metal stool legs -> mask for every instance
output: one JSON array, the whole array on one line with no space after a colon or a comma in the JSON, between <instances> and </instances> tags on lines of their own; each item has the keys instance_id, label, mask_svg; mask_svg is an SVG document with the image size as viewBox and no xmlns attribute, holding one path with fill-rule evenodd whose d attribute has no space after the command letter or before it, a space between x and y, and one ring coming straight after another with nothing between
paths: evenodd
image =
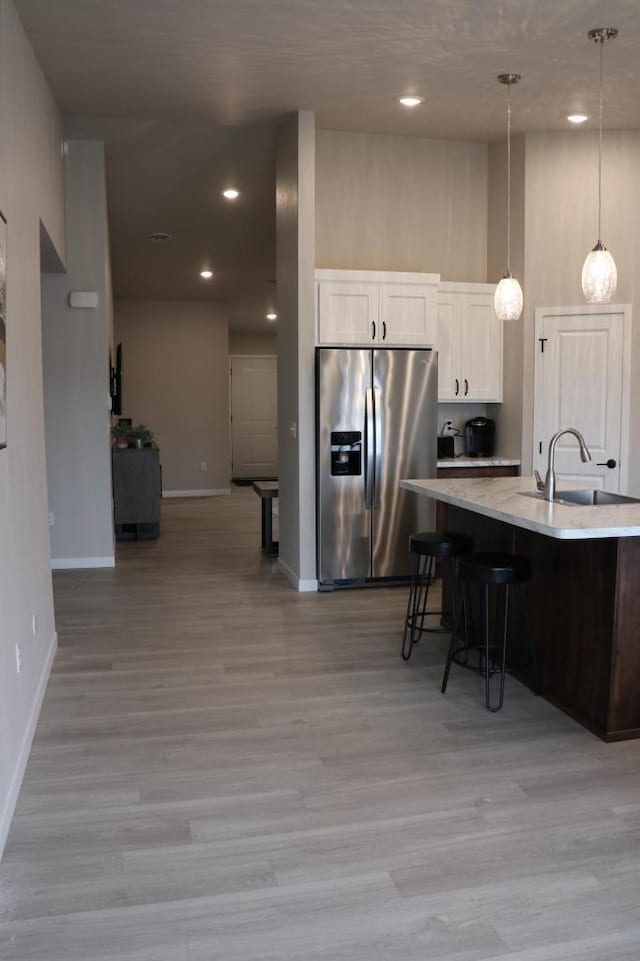
<instances>
[{"instance_id":1,"label":"metal stool legs","mask_svg":"<svg viewBox=\"0 0 640 961\"><path fill-rule=\"evenodd\" d=\"M528 643L529 664L534 684L534 694L539 692L537 665L526 585L522 583L514 585L505 584L501 623L495 623L491 632L490 584L483 584L482 636L478 639L477 648L479 660L478 669L484 681L484 698L486 708L494 714L503 707L507 664L507 642L509 623L510 587L514 586L519 589L522 607L523 620ZM471 646L470 635L468 587L466 582L460 587L458 603L455 608L454 624L440 692L445 693L447 687L451 666L454 660L463 666L469 666L466 662ZM499 674L499 686L496 699L492 694L492 678ZM457 655L464 655L464 661L457 660ZM464 643L457 647L461 635ZM499 608L496 603L496 617Z\"/></svg>"},{"instance_id":2,"label":"metal stool legs","mask_svg":"<svg viewBox=\"0 0 640 961\"><path fill-rule=\"evenodd\" d=\"M446 633L448 627L426 627L424 622L427 616L446 613L443 611L427 611L429 590L435 579L436 556L432 555L417 555L414 571L411 578L402 645L402 656L405 661L410 659L413 648L419 641L423 632L438 633ZM454 566L452 557L446 557L449 569L452 596L455 598Z\"/></svg>"},{"instance_id":3,"label":"metal stool legs","mask_svg":"<svg viewBox=\"0 0 640 961\"><path fill-rule=\"evenodd\" d=\"M490 638L489 584L484 584L484 657L483 674L485 682L485 705L488 710L495 713L503 707L506 666L506 655L508 624L509 596L509 584L505 585L505 598L504 602L501 656L499 666L496 666L495 658L491 654L497 645L491 645ZM491 679L495 673L500 675L499 697L496 705L492 704L491 697Z\"/></svg>"},{"instance_id":4,"label":"metal stool legs","mask_svg":"<svg viewBox=\"0 0 640 961\"><path fill-rule=\"evenodd\" d=\"M461 653L464 655L464 660L457 662L467 667L469 647L468 643L469 631L469 619L466 588L458 584L458 591L455 590L454 567L453 562L451 566L452 600L453 622L450 641L441 688L441 693L445 693L451 667L455 657ZM461 619L463 629L462 634L464 644L460 647L455 646L459 643Z\"/></svg>"}]
</instances>

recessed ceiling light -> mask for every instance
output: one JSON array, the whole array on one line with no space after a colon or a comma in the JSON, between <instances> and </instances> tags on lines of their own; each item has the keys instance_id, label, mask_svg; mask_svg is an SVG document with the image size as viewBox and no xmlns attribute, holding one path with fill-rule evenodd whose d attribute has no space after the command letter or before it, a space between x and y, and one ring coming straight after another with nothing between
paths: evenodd
<instances>
[{"instance_id":1,"label":"recessed ceiling light","mask_svg":"<svg viewBox=\"0 0 640 961\"><path fill-rule=\"evenodd\" d=\"M236 200L240 196L240 192L235 188L227 188L223 190L223 195L226 199L231 200Z\"/></svg>"},{"instance_id":2,"label":"recessed ceiling light","mask_svg":"<svg viewBox=\"0 0 640 961\"><path fill-rule=\"evenodd\" d=\"M152 242L157 243L165 243L171 241L172 237L168 232L159 231L151 233L150 238Z\"/></svg>"},{"instance_id":3,"label":"recessed ceiling light","mask_svg":"<svg viewBox=\"0 0 640 961\"><path fill-rule=\"evenodd\" d=\"M276 320L277 318L277 313L276 313L272 311L266 314L266 318L267 320L272 322Z\"/></svg>"},{"instance_id":4,"label":"recessed ceiling light","mask_svg":"<svg viewBox=\"0 0 640 961\"><path fill-rule=\"evenodd\" d=\"M575 114L571 114L566 116L567 121L573 124L579 125L585 122L589 119L589 116L584 114L577 113Z\"/></svg>"},{"instance_id":5,"label":"recessed ceiling light","mask_svg":"<svg viewBox=\"0 0 640 961\"><path fill-rule=\"evenodd\" d=\"M213 276L213 272L207 269L200 272L200 276L204 279L211 279Z\"/></svg>"},{"instance_id":6,"label":"recessed ceiling light","mask_svg":"<svg viewBox=\"0 0 640 961\"><path fill-rule=\"evenodd\" d=\"M414 95L408 95L404 96L399 96L394 99L398 102L404 106L410 108L415 107L425 102L425 98L420 96Z\"/></svg>"}]
</instances>

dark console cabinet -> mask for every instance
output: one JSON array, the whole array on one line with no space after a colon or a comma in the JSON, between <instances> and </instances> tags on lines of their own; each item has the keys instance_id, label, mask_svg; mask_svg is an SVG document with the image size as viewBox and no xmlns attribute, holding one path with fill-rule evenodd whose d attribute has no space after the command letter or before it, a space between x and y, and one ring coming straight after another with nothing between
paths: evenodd
<instances>
[{"instance_id":1,"label":"dark console cabinet","mask_svg":"<svg viewBox=\"0 0 640 961\"><path fill-rule=\"evenodd\" d=\"M142 448L112 449L114 520L116 539L150 539L159 537L160 529L161 474L158 448L154 446Z\"/></svg>"}]
</instances>

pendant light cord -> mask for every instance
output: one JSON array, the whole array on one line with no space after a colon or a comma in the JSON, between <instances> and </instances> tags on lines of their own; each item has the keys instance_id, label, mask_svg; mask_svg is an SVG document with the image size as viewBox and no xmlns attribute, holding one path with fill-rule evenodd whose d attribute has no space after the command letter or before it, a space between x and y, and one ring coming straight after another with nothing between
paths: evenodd
<instances>
[{"instance_id":1,"label":"pendant light cord","mask_svg":"<svg viewBox=\"0 0 640 961\"><path fill-rule=\"evenodd\" d=\"M602 162L603 140L603 58L605 38L601 36L600 41L600 70L599 93L599 139L598 162L598 243L601 243L601 207L602 185Z\"/></svg>"},{"instance_id":2,"label":"pendant light cord","mask_svg":"<svg viewBox=\"0 0 640 961\"><path fill-rule=\"evenodd\" d=\"M508 97L507 116L507 274L511 277L510 262L511 238L511 138L511 85L507 84Z\"/></svg>"}]
</instances>

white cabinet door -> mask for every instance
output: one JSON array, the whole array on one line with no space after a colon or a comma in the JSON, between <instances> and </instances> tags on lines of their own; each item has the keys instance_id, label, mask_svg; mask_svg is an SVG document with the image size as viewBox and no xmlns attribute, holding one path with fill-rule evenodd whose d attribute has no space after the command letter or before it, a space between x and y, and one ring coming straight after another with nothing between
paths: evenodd
<instances>
[{"instance_id":1,"label":"white cabinet door","mask_svg":"<svg viewBox=\"0 0 640 961\"><path fill-rule=\"evenodd\" d=\"M463 400L478 402L502 402L502 323L496 316L492 295L464 293L462 297L461 328L460 338L461 350L461 395Z\"/></svg>"},{"instance_id":2,"label":"white cabinet door","mask_svg":"<svg viewBox=\"0 0 640 961\"><path fill-rule=\"evenodd\" d=\"M379 286L375 284L348 282L321 281L318 285L319 293L318 308L319 330L319 343L328 345L337 344L365 344L373 342L378 339L379 317Z\"/></svg>"},{"instance_id":3,"label":"white cabinet door","mask_svg":"<svg viewBox=\"0 0 640 961\"><path fill-rule=\"evenodd\" d=\"M424 285L384 284L380 288L380 323L377 333L377 340L389 346L434 346L437 341L437 298L435 285L431 286Z\"/></svg>"},{"instance_id":4,"label":"white cabinet door","mask_svg":"<svg viewBox=\"0 0 640 961\"><path fill-rule=\"evenodd\" d=\"M440 402L502 402L502 325L495 313L493 297L495 289L488 285L461 285L452 282L441 284L437 295L438 311L438 397Z\"/></svg>"},{"instance_id":5,"label":"white cabinet door","mask_svg":"<svg viewBox=\"0 0 640 961\"><path fill-rule=\"evenodd\" d=\"M571 434L561 437L556 447L555 466L557 475L566 480L589 481L593 487L613 491L620 490L620 466L622 458L622 427L625 404L624 393L626 381L624 359L624 344L630 328L628 309L620 306L604 305L598 308L539 309L536 313L534 464L543 476L547 466L549 440L558 429L576 427L583 435L592 457L591 461L581 463L577 442Z\"/></svg>"},{"instance_id":6,"label":"white cabinet door","mask_svg":"<svg viewBox=\"0 0 640 961\"><path fill-rule=\"evenodd\" d=\"M438 398L440 402L460 399L460 296L454 293L439 294L437 307L438 327L437 338L438 360Z\"/></svg>"}]
</instances>

